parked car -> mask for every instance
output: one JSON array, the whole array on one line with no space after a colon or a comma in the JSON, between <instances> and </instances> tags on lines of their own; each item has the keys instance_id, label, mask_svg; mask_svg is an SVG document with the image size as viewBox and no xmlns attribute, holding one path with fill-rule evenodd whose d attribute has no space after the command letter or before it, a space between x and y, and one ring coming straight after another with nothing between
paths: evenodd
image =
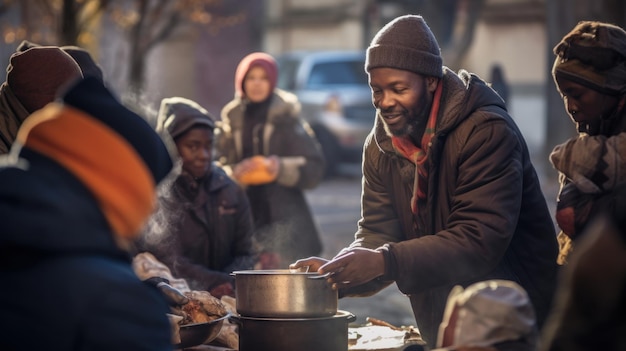
<instances>
[{"instance_id":1,"label":"parked car","mask_svg":"<svg viewBox=\"0 0 626 351\"><path fill-rule=\"evenodd\" d=\"M339 165L343 163L361 163L364 140L374 124L375 110L372 103L371 92L364 69L365 51L326 51L304 52L287 52L277 57L279 69L278 87L296 94L302 106L302 116L311 125L323 149L327 165L326 172L328 176L336 174Z\"/></svg>"}]
</instances>

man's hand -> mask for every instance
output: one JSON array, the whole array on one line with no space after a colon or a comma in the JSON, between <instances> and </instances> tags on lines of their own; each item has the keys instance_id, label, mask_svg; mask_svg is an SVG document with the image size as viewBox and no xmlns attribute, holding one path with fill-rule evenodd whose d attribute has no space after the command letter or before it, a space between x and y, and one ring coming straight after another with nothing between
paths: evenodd
<instances>
[{"instance_id":1,"label":"man's hand","mask_svg":"<svg viewBox=\"0 0 626 351\"><path fill-rule=\"evenodd\" d=\"M296 262L289 265L289 269L293 270L297 270L311 272L318 272L319 268L330 261L319 257L309 257L309 258L297 260Z\"/></svg>"},{"instance_id":2,"label":"man's hand","mask_svg":"<svg viewBox=\"0 0 626 351\"><path fill-rule=\"evenodd\" d=\"M321 274L329 273L328 282L332 285L333 289L337 290L351 286L355 286L363 284L383 275L385 271L384 258L381 252L374 250L362 248L354 248L334 258L330 261L320 267L317 271Z\"/></svg>"}]
</instances>

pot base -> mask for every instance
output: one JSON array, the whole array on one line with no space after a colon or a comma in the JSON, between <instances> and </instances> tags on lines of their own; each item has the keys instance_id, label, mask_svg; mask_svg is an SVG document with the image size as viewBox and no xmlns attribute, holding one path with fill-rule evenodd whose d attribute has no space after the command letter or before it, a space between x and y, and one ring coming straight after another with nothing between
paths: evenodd
<instances>
[{"instance_id":1,"label":"pot base","mask_svg":"<svg viewBox=\"0 0 626 351\"><path fill-rule=\"evenodd\" d=\"M346 351L348 347L348 324L356 319L355 315L348 312L339 310L333 317L315 318L260 318L236 316L230 318L239 325L239 351L318 351L322 350L329 351Z\"/></svg>"}]
</instances>

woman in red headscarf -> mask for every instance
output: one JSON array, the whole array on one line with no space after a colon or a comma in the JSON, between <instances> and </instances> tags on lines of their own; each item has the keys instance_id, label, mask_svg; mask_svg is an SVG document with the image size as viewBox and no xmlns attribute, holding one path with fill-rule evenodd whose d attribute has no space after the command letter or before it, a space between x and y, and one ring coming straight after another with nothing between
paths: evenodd
<instances>
[{"instance_id":1,"label":"woman in red headscarf","mask_svg":"<svg viewBox=\"0 0 626 351\"><path fill-rule=\"evenodd\" d=\"M296 259L320 254L322 247L317 228L302 190L316 187L323 177L325 163L321 149L310 127L299 115L300 105L295 95L276 88L278 70L274 58L266 53L256 52L245 56L237 67L235 78L235 98L222 109L221 121L218 125L216 148L217 159L237 182L245 187L252 209L257 237L264 253L260 257L260 268L272 269L285 268Z\"/></svg>"}]
</instances>

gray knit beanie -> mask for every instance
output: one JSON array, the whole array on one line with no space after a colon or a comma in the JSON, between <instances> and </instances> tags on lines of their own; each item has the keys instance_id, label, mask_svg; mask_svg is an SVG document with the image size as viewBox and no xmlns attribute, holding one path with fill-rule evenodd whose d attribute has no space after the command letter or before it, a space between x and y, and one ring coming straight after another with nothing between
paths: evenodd
<instances>
[{"instance_id":1,"label":"gray knit beanie","mask_svg":"<svg viewBox=\"0 0 626 351\"><path fill-rule=\"evenodd\" d=\"M425 76L432 76L441 78L443 75L442 60L438 43L432 32L422 17L417 15L404 15L396 18L383 27L375 36L367 50L365 69L368 73L372 68L386 67L410 71Z\"/></svg>"},{"instance_id":2,"label":"gray knit beanie","mask_svg":"<svg viewBox=\"0 0 626 351\"><path fill-rule=\"evenodd\" d=\"M212 115L195 101L181 97L171 97L162 99L158 114L156 130L160 132L167 130L172 138L175 139L182 135L193 127L200 125L208 127L211 129L215 129L215 120Z\"/></svg>"}]
</instances>

